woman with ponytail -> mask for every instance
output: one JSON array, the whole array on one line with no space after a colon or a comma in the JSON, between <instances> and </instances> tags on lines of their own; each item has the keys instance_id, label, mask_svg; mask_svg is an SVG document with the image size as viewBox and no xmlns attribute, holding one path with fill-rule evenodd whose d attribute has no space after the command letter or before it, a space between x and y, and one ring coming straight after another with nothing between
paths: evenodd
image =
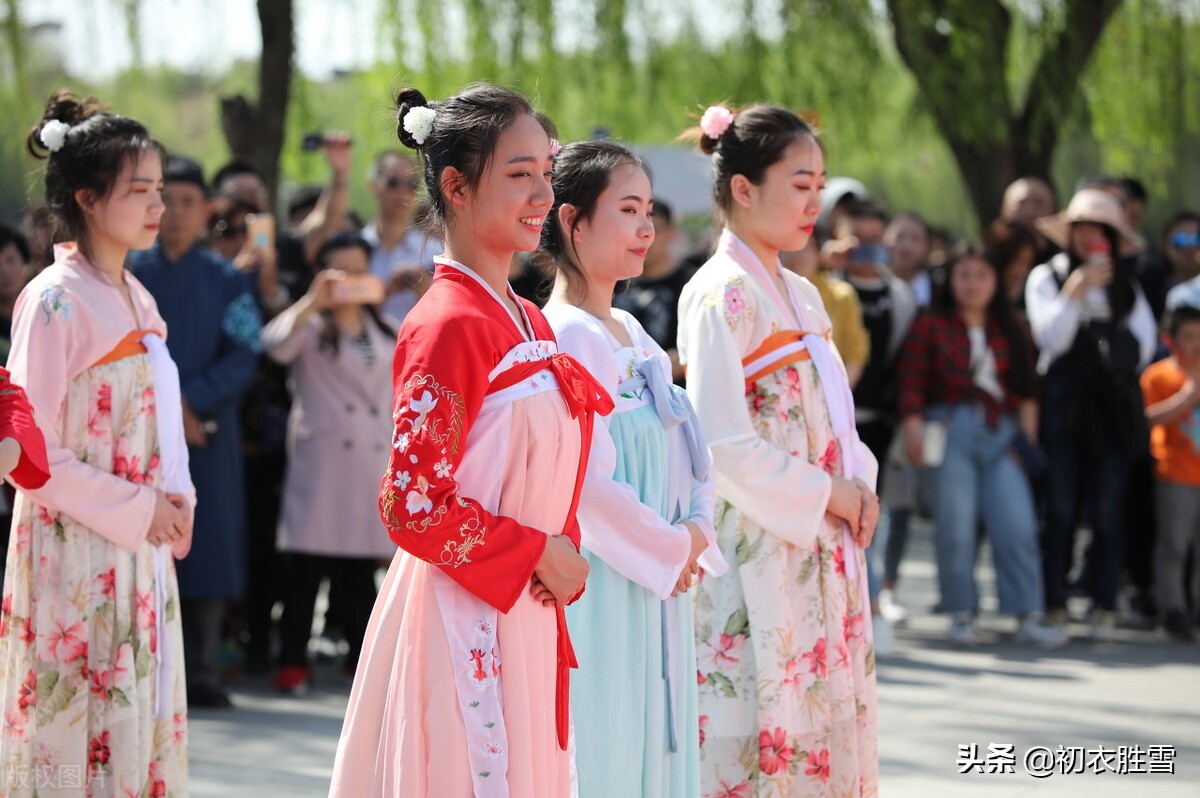
<instances>
[{"instance_id":1,"label":"woman with ponytail","mask_svg":"<svg viewBox=\"0 0 1200 798\"><path fill-rule=\"evenodd\" d=\"M780 266L779 252L804 249L819 215L825 172L823 152L810 126L787 109L759 104L737 112L719 105L708 109L696 134L714 166L714 196L724 224L716 252L685 287L680 306L679 354L687 369L687 388L711 448L717 493L717 537L723 558L736 565L724 579L705 579L698 588L696 629L699 662L702 794L747 796L873 796L877 794L875 667L864 553L873 536L880 506L873 489L878 465L856 434L853 398L842 359L831 342L831 323L815 286Z\"/></svg>"},{"instance_id":2,"label":"woman with ponytail","mask_svg":"<svg viewBox=\"0 0 1200 798\"><path fill-rule=\"evenodd\" d=\"M124 267L127 252L152 246L164 207L161 197L163 149L138 122L103 111L95 102L58 92L27 139L31 154L46 161L45 198L58 226L53 262L26 287L17 301L9 366L15 381L24 385L46 443L51 477L45 485L17 496L0 621L0 682L6 731L0 737L0 792L6 796L183 795L187 793L186 694L178 591L173 559L188 553L195 502L183 433L179 378L165 346L166 327L149 292Z\"/></svg>"},{"instance_id":3,"label":"woman with ponytail","mask_svg":"<svg viewBox=\"0 0 1200 798\"><path fill-rule=\"evenodd\" d=\"M561 798L571 792L569 669L576 666L563 610L581 594L589 567L579 552L579 526L575 518L587 465L594 415L612 410L610 397L583 367L559 351L551 327L534 304L518 298L506 281L514 253L536 250L551 203L552 125L520 94L482 83L438 103L411 88L398 97L398 134L402 143L420 152L432 221L443 226L445 245L431 286L402 324L393 360L393 428L378 502L388 534L398 546L368 626L335 765L331 796Z\"/></svg>"}]
</instances>

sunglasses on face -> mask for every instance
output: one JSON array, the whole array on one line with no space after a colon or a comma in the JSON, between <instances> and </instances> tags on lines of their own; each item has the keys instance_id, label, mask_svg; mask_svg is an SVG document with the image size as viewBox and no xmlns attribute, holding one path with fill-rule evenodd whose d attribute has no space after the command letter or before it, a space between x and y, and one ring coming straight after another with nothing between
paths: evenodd
<instances>
[{"instance_id":1,"label":"sunglasses on face","mask_svg":"<svg viewBox=\"0 0 1200 798\"><path fill-rule=\"evenodd\" d=\"M415 178L404 178L392 176L385 179L383 184L387 189L392 190L403 188L409 191L415 192L419 187L419 181Z\"/></svg>"},{"instance_id":2,"label":"sunglasses on face","mask_svg":"<svg viewBox=\"0 0 1200 798\"><path fill-rule=\"evenodd\" d=\"M212 233L215 238L226 239L241 237L245 237L248 233L248 227L244 222L237 225L231 225L227 220L220 220L212 227Z\"/></svg>"},{"instance_id":3,"label":"sunglasses on face","mask_svg":"<svg viewBox=\"0 0 1200 798\"><path fill-rule=\"evenodd\" d=\"M1180 232L1172 234L1171 243L1173 247L1178 249L1191 248L1200 248L1200 232L1192 232L1190 233Z\"/></svg>"}]
</instances>

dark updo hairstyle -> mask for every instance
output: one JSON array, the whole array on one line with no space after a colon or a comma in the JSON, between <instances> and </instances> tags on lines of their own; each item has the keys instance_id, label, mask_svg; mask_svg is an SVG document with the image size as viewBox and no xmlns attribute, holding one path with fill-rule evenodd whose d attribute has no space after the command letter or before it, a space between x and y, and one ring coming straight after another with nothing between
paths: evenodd
<instances>
[{"instance_id":1,"label":"dark updo hairstyle","mask_svg":"<svg viewBox=\"0 0 1200 798\"><path fill-rule=\"evenodd\" d=\"M359 235L350 233L337 233L328 239L317 251L314 260L317 272L329 268L331 255L335 252L347 249L360 249L369 264L373 251L372 245ZM335 321L332 310L327 309L320 311L321 321L318 349L335 357L339 356L341 332ZM373 305L362 305L361 308L368 318L384 335L394 339L397 335L397 330L382 316L378 307Z\"/></svg>"},{"instance_id":2,"label":"dark updo hairstyle","mask_svg":"<svg viewBox=\"0 0 1200 798\"><path fill-rule=\"evenodd\" d=\"M431 230L444 230L448 215L448 208L440 187L441 174L446 168L454 167L463 175L468 188L476 189L493 155L500 136L516 119L526 115L534 117L550 137L556 136L556 129L549 118L537 111L529 100L515 91L488 83L474 83L445 100L431 102L416 88L405 88L397 97L397 136L402 144L422 154L423 178L430 203L418 222ZM419 107L428 107L436 113L429 135L419 144L404 126L404 120L409 111Z\"/></svg>"},{"instance_id":3,"label":"dark updo hairstyle","mask_svg":"<svg viewBox=\"0 0 1200 798\"><path fill-rule=\"evenodd\" d=\"M645 160L625 147L612 141L585 141L565 145L555 159L553 181L554 205L544 224L540 250L552 257L558 270L567 280L568 292L571 301L581 301L586 294L586 279L578 262L573 243L573 234L581 223L593 218L599 198L608 187L613 171L624 164L639 168L652 178L652 172ZM559 213L563 205L572 205L576 210L576 216L569 230L563 228Z\"/></svg>"},{"instance_id":4,"label":"dark updo hairstyle","mask_svg":"<svg viewBox=\"0 0 1200 798\"><path fill-rule=\"evenodd\" d=\"M787 149L796 141L807 138L816 146L820 146L815 129L793 112L780 106L757 104L734 112L734 120L719 138L710 138L698 127L685 132L684 138L697 141L700 151L712 157L714 182L714 199L721 214L727 218L732 208L731 181L735 175L742 174L754 185L761 185L769 168L782 159Z\"/></svg>"},{"instance_id":5,"label":"dark updo hairstyle","mask_svg":"<svg viewBox=\"0 0 1200 798\"><path fill-rule=\"evenodd\" d=\"M45 192L47 205L55 220L51 239L56 243L75 239L82 247L86 245L86 217L75 197L77 190L89 190L99 200L110 194L125 165L149 151L156 152L165 164L167 151L140 122L106 112L95 98L81 98L65 90L59 90L49 98L41 119L29 132L26 142L27 149L34 158L47 161L45 172ZM41 134L45 124L55 120L70 126L60 150L51 152L42 141Z\"/></svg>"}]
</instances>

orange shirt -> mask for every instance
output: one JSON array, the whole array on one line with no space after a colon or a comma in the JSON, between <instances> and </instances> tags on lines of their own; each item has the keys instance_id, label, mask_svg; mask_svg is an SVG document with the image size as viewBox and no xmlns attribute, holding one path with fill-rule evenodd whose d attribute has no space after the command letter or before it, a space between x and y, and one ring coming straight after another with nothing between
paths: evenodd
<instances>
[{"instance_id":1,"label":"orange shirt","mask_svg":"<svg viewBox=\"0 0 1200 798\"><path fill-rule=\"evenodd\" d=\"M1190 415L1186 415L1172 423L1155 425L1151 431L1151 451L1157 463L1156 472L1159 479L1200 488L1200 409L1194 409ZM1140 378L1144 401L1147 407L1167 399L1179 392L1187 382L1188 375L1179 368L1172 358L1150 365Z\"/></svg>"}]
</instances>

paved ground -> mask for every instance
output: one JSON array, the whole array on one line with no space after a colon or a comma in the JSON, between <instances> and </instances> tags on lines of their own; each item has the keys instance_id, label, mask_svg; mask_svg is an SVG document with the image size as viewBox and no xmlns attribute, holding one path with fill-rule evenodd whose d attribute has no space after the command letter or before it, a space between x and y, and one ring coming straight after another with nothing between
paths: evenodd
<instances>
[{"instance_id":1,"label":"paved ground","mask_svg":"<svg viewBox=\"0 0 1200 798\"><path fill-rule=\"evenodd\" d=\"M913 612L910 622L898 632L897 652L879 662L881 795L890 798L926 796L1136 796L1140 798L1200 796L1200 645L1169 644L1151 632L1124 631L1116 644L1095 645L1080 638L1063 650L1046 655L1010 643L1011 621L988 614L984 617L985 644L974 651L956 651L942 641L947 621L929 612L936 598L928 528L915 530L898 598ZM234 687L238 708L229 712L193 711L191 729L192 795L196 798L235 796L325 796L349 684L334 668L321 669L321 683L305 698L280 698L270 692L266 679L249 680ZM1039 780L1024 773L1024 754L1035 745L1056 749L1060 746L1114 750L1122 746L1175 746L1175 774L1057 774ZM1015 774L959 774L959 745L977 745L980 759L986 760L989 744L1012 744L1015 757ZM986 565L980 569L983 595L995 597ZM1082 638L1086 627L1073 628Z\"/></svg>"}]
</instances>

